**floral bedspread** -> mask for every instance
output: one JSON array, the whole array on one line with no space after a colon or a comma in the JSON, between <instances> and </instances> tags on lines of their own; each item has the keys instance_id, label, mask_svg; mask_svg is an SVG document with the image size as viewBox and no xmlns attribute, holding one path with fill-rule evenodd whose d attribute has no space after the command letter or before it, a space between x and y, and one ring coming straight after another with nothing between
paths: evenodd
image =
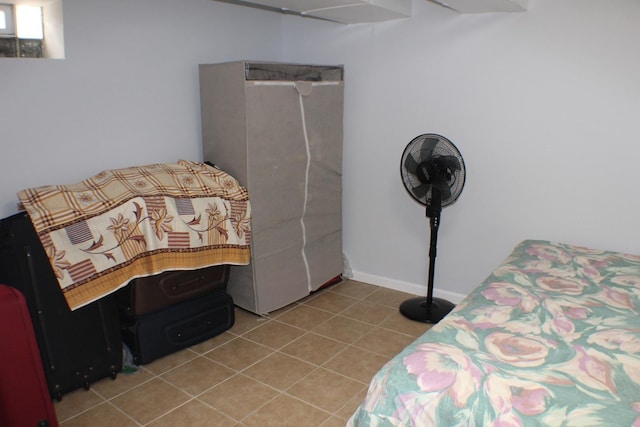
<instances>
[{"instance_id":1,"label":"floral bedspread","mask_svg":"<svg viewBox=\"0 0 640 427\"><path fill-rule=\"evenodd\" d=\"M640 426L640 256L595 250L563 244L529 240L519 244L505 262L447 316L383 367L372 380L365 400L349 421L348 426L496 426Z\"/></svg>"},{"instance_id":2,"label":"floral bedspread","mask_svg":"<svg viewBox=\"0 0 640 427\"><path fill-rule=\"evenodd\" d=\"M175 164L158 164L105 171L80 183L66 186L46 186L19 191L18 197L29 216L48 256L63 293L70 308L76 309L108 294L127 284L133 278L176 269L194 269L219 264L248 264L250 255L250 207L247 192L232 176L221 170L203 163L182 160Z\"/></svg>"}]
</instances>

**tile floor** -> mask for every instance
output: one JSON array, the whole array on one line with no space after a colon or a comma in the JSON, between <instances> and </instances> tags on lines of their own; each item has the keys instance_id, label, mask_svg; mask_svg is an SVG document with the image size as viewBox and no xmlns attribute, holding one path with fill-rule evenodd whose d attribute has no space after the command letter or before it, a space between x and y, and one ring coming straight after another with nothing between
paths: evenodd
<instances>
[{"instance_id":1,"label":"tile floor","mask_svg":"<svg viewBox=\"0 0 640 427\"><path fill-rule=\"evenodd\" d=\"M224 333L205 342L142 366L132 375L119 374L115 380L105 379L92 385L89 391L83 389L64 395L61 402L55 402L55 410L62 427L81 426L172 426L297 426L343 426L363 398L370 378L384 363L428 329L429 325L407 320L398 311L399 304L411 295L363 283L348 280L320 291L299 302L263 317L238 309L234 326Z\"/></svg>"}]
</instances>

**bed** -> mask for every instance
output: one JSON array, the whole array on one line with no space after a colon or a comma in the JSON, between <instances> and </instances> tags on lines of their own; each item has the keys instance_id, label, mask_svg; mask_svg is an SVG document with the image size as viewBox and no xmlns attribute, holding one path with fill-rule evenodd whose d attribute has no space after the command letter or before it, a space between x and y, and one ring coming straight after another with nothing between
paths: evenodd
<instances>
[{"instance_id":1,"label":"bed","mask_svg":"<svg viewBox=\"0 0 640 427\"><path fill-rule=\"evenodd\" d=\"M348 422L348 426L614 426L640 426L640 256L593 249L545 241L528 240L519 244L502 264L446 317L391 360L372 379L366 397Z\"/></svg>"}]
</instances>

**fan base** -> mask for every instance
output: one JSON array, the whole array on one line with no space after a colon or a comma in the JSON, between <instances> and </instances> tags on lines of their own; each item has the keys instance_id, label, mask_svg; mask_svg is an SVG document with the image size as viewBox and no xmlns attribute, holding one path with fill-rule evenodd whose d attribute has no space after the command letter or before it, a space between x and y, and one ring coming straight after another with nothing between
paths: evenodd
<instances>
[{"instance_id":1,"label":"fan base","mask_svg":"<svg viewBox=\"0 0 640 427\"><path fill-rule=\"evenodd\" d=\"M439 298L432 298L432 303L428 305L426 297L416 297L406 300L401 304L399 309L402 315L403 315L411 320L427 323L437 323L449 313L455 306L454 304L446 300Z\"/></svg>"}]
</instances>

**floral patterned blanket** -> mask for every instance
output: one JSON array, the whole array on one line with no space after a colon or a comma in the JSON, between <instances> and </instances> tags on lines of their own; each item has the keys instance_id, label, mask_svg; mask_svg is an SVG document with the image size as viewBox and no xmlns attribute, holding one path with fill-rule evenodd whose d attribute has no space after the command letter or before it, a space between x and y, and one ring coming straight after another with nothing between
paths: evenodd
<instances>
[{"instance_id":1,"label":"floral patterned blanket","mask_svg":"<svg viewBox=\"0 0 640 427\"><path fill-rule=\"evenodd\" d=\"M384 366L372 380L365 400L349 421L348 426L476 426L480 427L533 426L640 426L640 256L622 254L542 241L523 241L502 265L446 317Z\"/></svg>"},{"instance_id":2,"label":"floral patterned blanket","mask_svg":"<svg viewBox=\"0 0 640 427\"><path fill-rule=\"evenodd\" d=\"M194 269L219 264L248 264L250 255L250 207L247 192L232 176L221 170L203 163L182 160L175 164L158 164L105 171L78 184L63 186L46 186L22 190L17 196L26 210L47 253L69 307L74 310L108 294L127 284L133 278L176 269Z\"/></svg>"}]
</instances>

